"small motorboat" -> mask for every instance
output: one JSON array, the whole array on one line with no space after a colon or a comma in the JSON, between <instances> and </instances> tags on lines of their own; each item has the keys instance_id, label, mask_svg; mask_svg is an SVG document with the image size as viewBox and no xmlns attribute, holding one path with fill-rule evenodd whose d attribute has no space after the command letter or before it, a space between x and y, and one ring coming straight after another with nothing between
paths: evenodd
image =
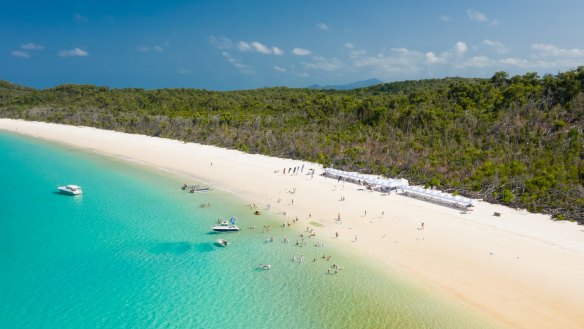
<instances>
[{"instance_id":1,"label":"small motorboat","mask_svg":"<svg viewBox=\"0 0 584 329\"><path fill-rule=\"evenodd\" d=\"M57 188L62 194L73 195L78 195L82 194L82 190L80 186L74 185L68 185L64 186L58 186Z\"/></svg>"},{"instance_id":2,"label":"small motorboat","mask_svg":"<svg viewBox=\"0 0 584 329\"><path fill-rule=\"evenodd\" d=\"M240 228L233 224L228 223L227 221L223 221L218 225L212 227L212 230L218 232L236 232L240 230Z\"/></svg>"},{"instance_id":3,"label":"small motorboat","mask_svg":"<svg viewBox=\"0 0 584 329\"><path fill-rule=\"evenodd\" d=\"M224 239L217 239L216 242L221 246L225 247L229 245L229 241L228 241Z\"/></svg>"},{"instance_id":4,"label":"small motorboat","mask_svg":"<svg viewBox=\"0 0 584 329\"><path fill-rule=\"evenodd\" d=\"M237 222L237 217L232 216L228 222L224 220L218 225L212 227L213 232L214 231L221 232L236 232L240 230L235 224L236 220Z\"/></svg>"}]
</instances>

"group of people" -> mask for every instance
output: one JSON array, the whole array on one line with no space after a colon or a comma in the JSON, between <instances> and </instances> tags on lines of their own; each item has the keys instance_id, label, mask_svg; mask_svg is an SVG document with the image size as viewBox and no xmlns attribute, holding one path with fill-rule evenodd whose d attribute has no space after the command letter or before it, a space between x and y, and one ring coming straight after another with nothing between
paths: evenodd
<instances>
[{"instance_id":1,"label":"group of people","mask_svg":"<svg viewBox=\"0 0 584 329\"><path fill-rule=\"evenodd\" d=\"M303 239L299 241L298 239L296 242L296 246L302 247L307 245L307 242L302 238Z\"/></svg>"},{"instance_id":2,"label":"group of people","mask_svg":"<svg viewBox=\"0 0 584 329\"><path fill-rule=\"evenodd\" d=\"M304 168L304 164L300 165L302 166L291 167L289 168L283 168L283 171L282 171L284 175L288 172L288 174L296 174L298 171L298 173L303 172ZM288 169L288 171L285 170Z\"/></svg>"},{"instance_id":3,"label":"group of people","mask_svg":"<svg viewBox=\"0 0 584 329\"><path fill-rule=\"evenodd\" d=\"M328 269L327 273L330 274L337 274L339 270L340 270L343 268L337 265L338 264L334 264Z\"/></svg>"},{"instance_id":4,"label":"group of people","mask_svg":"<svg viewBox=\"0 0 584 329\"><path fill-rule=\"evenodd\" d=\"M314 229L312 229L308 227L307 226L306 232L308 232L308 237L311 238L309 237L314 237L316 236L316 232L315 234ZM304 238L304 234L301 233L300 236L302 238Z\"/></svg>"},{"instance_id":5,"label":"group of people","mask_svg":"<svg viewBox=\"0 0 584 329\"><path fill-rule=\"evenodd\" d=\"M302 255L298 258L298 262L303 263L304 261L304 255ZM292 260L293 262L297 262L297 260L296 256L293 256Z\"/></svg>"},{"instance_id":6,"label":"group of people","mask_svg":"<svg viewBox=\"0 0 584 329\"><path fill-rule=\"evenodd\" d=\"M259 264L258 268L262 270L269 270L271 269L271 265L269 264Z\"/></svg>"}]
</instances>

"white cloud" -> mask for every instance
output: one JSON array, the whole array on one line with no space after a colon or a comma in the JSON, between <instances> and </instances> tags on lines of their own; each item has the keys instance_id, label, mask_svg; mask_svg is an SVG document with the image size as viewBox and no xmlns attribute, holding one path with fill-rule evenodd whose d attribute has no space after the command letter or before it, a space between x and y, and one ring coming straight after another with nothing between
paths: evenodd
<instances>
[{"instance_id":1,"label":"white cloud","mask_svg":"<svg viewBox=\"0 0 584 329\"><path fill-rule=\"evenodd\" d=\"M285 68L278 66L274 66L273 69L279 72L284 73L287 71Z\"/></svg>"},{"instance_id":2,"label":"white cloud","mask_svg":"<svg viewBox=\"0 0 584 329\"><path fill-rule=\"evenodd\" d=\"M500 24L501 23L497 20L491 20L489 23L489 25L494 26L499 26Z\"/></svg>"},{"instance_id":3,"label":"white cloud","mask_svg":"<svg viewBox=\"0 0 584 329\"><path fill-rule=\"evenodd\" d=\"M348 42L347 41L344 46L349 49L353 49L354 47L354 45L352 43Z\"/></svg>"},{"instance_id":4,"label":"white cloud","mask_svg":"<svg viewBox=\"0 0 584 329\"><path fill-rule=\"evenodd\" d=\"M467 68L483 68L487 67L492 66L493 63L488 57L480 55L482 56L475 56L471 58L468 59L459 65L460 67Z\"/></svg>"},{"instance_id":5,"label":"white cloud","mask_svg":"<svg viewBox=\"0 0 584 329\"><path fill-rule=\"evenodd\" d=\"M321 22L316 25L316 28L324 31L329 30L330 30L330 27L326 24Z\"/></svg>"},{"instance_id":6,"label":"white cloud","mask_svg":"<svg viewBox=\"0 0 584 329\"><path fill-rule=\"evenodd\" d=\"M241 51L248 51L252 49L251 45L248 43L244 41L240 41L238 44L238 49Z\"/></svg>"},{"instance_id":7,"label":"white cloud","mask_svg":"<svg viewBox=\"0 0 584 329\"><path fill-rule=\"evenodd\" d=\"M563 49L551 44L535 43L537 44L532 44L531 49L538 51L540 56L547 57L555 57L576 58L584 58L584 49L572 48L574 49Z\"/></svg>"},{"instance_id":8,"label":"white cloud","mask_svg":"<svg viewBox=\"0 0 584 329\"><path fill-rule=\"evenodd\" d=\"M425 52L426 62L428 65L444 63L445 62L445 58L443 57L438 57L435 53L430 51L430 52Z\"/></svg>"},{"instance_id":9,"label":"white cloud","mask_svg":"<svg viewBox=\"0 0 584 329\"><path fill-rule=\"evenodd\" d=\"M260 54L275 55L282 55L285 53L284 52L281 48L277 47L269 47L261 43L256 41L249 43L244 41L240 41L237 47L240 51L244 52L248 51L262 53Z\"/></svg>"},{"instance_id":10,"label":"white cloud","mask_svg":"<svg viewBox=\"0 0 584 329\"><path fill-rule=\"evenodd\" d=\"M483 44L494 49L497 53L502 54L506 53L508 51L506 47L500 42L486 39L486 40L483 41Z\"/></svg>"},{"instance_id":11,"label":"white cloud","mask_svg":"<svg viewBox=\"0 0 584 329\"><path fill-rule=\"evenodd\" d=\"M466 11L468 12L467 13L469 18L474 21L481 22L488 22L488 19L486 15L480 12L470 9Z\"/></svg>"},{"instance_id":12,"label":"white cloud","mask_svg":"<svg viewBox=\"0 0 584 329\"><path fill-rule=\"evenodd\" d=\"M136 49L137 51L145 53L150 51L163 52L164 50L163 46L155 45L151 47L149 46L140 46L136 47Z\"/></svg>"},{"instance_id":13,"label":"white cloud","mask_svg":"<svg viewBox=\"0 0 584 329\"><path fill-rule=\"evenodd\" d=\"M491 26L496 26L500 25L500 23L497 19L489 20L488 18L485 14L475 10L469 9L467 12L469 18L474 21L482 23L486 23L490 25Z\"/></svg>"},{"instance_id":14,"label":"white cloud","mask_svg":"<svg viewBox=\"0 0 584 329\"><path fill-rule=\"evenodd\" d=\"M463 69L470 67L483 67L489 63L489 59L483 56L475 56L467 60L465 55L470 51L466 43L459 41L452 47L444 52L438 53L434 51L422 51L405 48L393 48L374 55L366 55L366 52L360 53L354 53L352 65L354 69L361 70L369 68L375 74L389 78L404 77L410 78L425 74L434 74L436 69L452 68Z\"/></svg>"},{"instance_id":15,"label":"white cloud","mask_svg":"<svg viewBox=\"0 0 584 329\"><path fill-rule=\"evenodd\" d=\"M306 49L300 48L294 48L292 51L293 54L297 56L306 56L311 54L311 51Z\"/></svg>"},{"instance_id":16,"label":"white cloud","mask_svg":"<svg viewBox=\"0 0 584 329\"><path fill-rule=\"evenodd\" d=\"M458 55L464 55L468 50L468 48L465 42L459 41L455 44L455 50Z\"/></svg>"},{"instance_id":17,"label":"white cloud","mask_svg":"<svg viewBox=\"0 0 584 329\"><path fill-rule=\"evenodd\" d=\"M321 56L314 56L311 62L301 62L305 69L319 70L331 72L336 71L344 67L343 63L337 58L333 58L328 60Z\"/></svg>"},{"instance_id":18,"label":"white cloud","mask_svg":"<svg viewBox=\"0 0 584 329\"><path fill-rule=\"evenodd\" d=\"M285 52L281 49L277 47L272 47L272 51L274 55L283 55L284 53Z\"/></svg>"},{"instance_id":19,"label":"white cloud","mask_svg":"<svg viewBox=\"0 0 584 329\"><path fill-rule=\"evenodd\" d=\"M419 72L423 63L427 62L427 57L425 53L401 47L403 48L392 48L386 53L381 53L374 56L369 56L358 58L353 61L353 66L359 69L366 68L370 68L377 72L391 76L400 75L407 75L414 74Z\"/></svg>"},{"instance_id":20,"label":"white cloud","mask_svg":"<svg viewBox=\"0 0 584 329\"><path fill-rule=\"evenodd\" d=\"M351 50L349 53L349 57L353 59L365 56L367 53L367 51L363 49L358 49L360 50Z\"/></svg>"},{"instance_id":21,"label":"white cloud","mask_svg":"<svg viewBox=\"0 0 584 329\"><path fill-rule=\"evenodd\" d=\"M503 65L513 67L522 68L526 68L530 66L529 61L525 60L526 59L512 58L505 58L498 61Z\"/></svg>"},{"instance_id":22,"label":"white cloud","mask_svg":"<svg viewBox=\"0 0 584 329\"><path fill-rule=\"evenodd\" d=\"M224 37L220 37L218 38L214 36L209 36L209 43L215 47L219 49L228 49L232 47L233 45L232 41L228 38Z\"/></svg>"},{"instance_id":23,"label":"white cloud","mask_svg":"<svg viewBox=\"0 0 584 329\"><path fill-rule=\"evenodd\" d=\"M251 43L251 45L257 52L265 54L271 54L272 52L272 50L266 46L260 43L261 42L255 42L255 41Z\"/></svg>"},{"instance_id":24,"label":"white cloud","mask_svg":"<svg viewBox=\"0 0 584 329\"><path fill-rule=\"evenodd\" d=\"M226 58L229 63L235 64L239 62L234 58L228 53L229 52L224 51L222 52L222 56ZM240 68L243 66L239 65L241 66L235 66Z\"/></svg>"},{"instance_id":25,"label":"white cloud","mask_svg":"<svg viewBox=\"0 0 584 329\"><path fill-rule=\"evenodd\" d=\"M28 43L21 45L21 48L27 50L42 50L45 48L41 45L40 45L32 43L28 42L30 43Z\"/></svg>"},{"instance_id":26,"label":"white cloud","mask_svg":"<svg viewBox=\"0 0 584 329\"><path fill-rule=\"evenodd\" d=\"M181 67L178 71L178 73L182 75L186 75L190 74L190 70L182 68Z\"/></svg>"},{"instance_id":27,"label":"white cloud","mask_svg":"<svg viewBox=\"0 0 584 329\"><path fill-rule=\"evenodd\" d=\"M30 54L24 51L18 50L13 50L15 51L11 51L11 53L14 57L23 58L30 58Z\"/></svg>"},{"instance_id":28,"label":"white cloud","mask_svg":"<svg viewBox=\"0 0 584 329\"><path fill-rule=\"evenodd\" d=\"M62 50L58 52L58 55L61 57L84 57L89 56L89 53L86 51L82 49L78 48L73 48L75 49L67 50Z\"/></svg>"},{"instance_id":29,"label":"white cloud","mask_svg":"<svg viewBox=\"0 0 584 329\"><path fill-rule=\"evenodd\" d=\"M443 15L438 18L443 22L447 22L451 21L451 18L448 16Z\"/></svg>"},{"instance_id":30,"label":"white cloud","mask_svg":"<svg viewBox=\"0 0 584 329\"><path fill-rule=\"evenodd\" d=\"M330 59L319 56L311 57L310 61L301 62L306 73L312 70L318 70L338 73L355 72L361 72L389 79L405 78L409 79L445 75L462 74L483 75L502 70L507 70L512 72L533 71L555 72L569 69L580 66L584 61L584 49L574 48L565 49L551 44L537 43L531 45L531 54L524 57L505 57L504 53L509 51L502 42L487 39L475 47L471 47L462 41L458 41L451 47L441 52L433 50L423 51L401 47L388 49L374 54L362 49L355 49L349 48L348 55L350 62L343 62L337 58Z\"/></svg>"},{"instance_id":31,"label":"white cloud","mask_svg":"<svg viewBox=\"0 0 584 329\"><path fill-rule=\"evenodd\" d=\"M246 65L242 63L237 59L231 56L228 52L224 51L222 51L222 56L230 63L241 72L244 73L252 73L252 70Z\"/></svg>"}]
</instances>

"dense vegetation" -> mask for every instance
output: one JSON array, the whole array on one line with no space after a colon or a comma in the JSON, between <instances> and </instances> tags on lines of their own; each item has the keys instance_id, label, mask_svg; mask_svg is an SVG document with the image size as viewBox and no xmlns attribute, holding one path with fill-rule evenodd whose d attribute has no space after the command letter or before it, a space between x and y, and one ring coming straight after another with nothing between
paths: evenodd
<instances>
[{"instance_id":1,"label":"dense vegetation","mask_svg":"<svg viewBox=\"0 0 584 329\"><path fill-rule=\"evenodd\" d=\"M558 219L571 219L584 223L584 67L568 72L540 77L534 73L511 77L500 71L490 79L469 79L453 78L399 82L346 91L273 88L244 91L222 92L188 89L113 89L88 85L65 85L43 90L35 90L0 81L0 116L95 127L210 144L256 153L314 161L344 169L408 178L412 182L533 211L549 213Z\"/></svg>"}]
</instances>

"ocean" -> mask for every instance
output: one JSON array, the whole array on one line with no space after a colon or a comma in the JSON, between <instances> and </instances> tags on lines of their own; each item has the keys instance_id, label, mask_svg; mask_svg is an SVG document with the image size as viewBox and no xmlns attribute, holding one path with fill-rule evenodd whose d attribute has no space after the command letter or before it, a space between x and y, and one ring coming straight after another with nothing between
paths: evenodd
<instances>
[{"instance_id":1,"label":"ocean","mask_svg":"<svg viewBox=\"0 0 584 329\"><path fill-rule=\"evenodd\" d=\"M175 175L86 150L0 131L0 321L0 328L77 328L456 328L492 328L483 320L478 318L456 302L382 271L352 254L334 246L317 247L314 240L308 239L306 246L297 246L296 241L302 241L295 228L282 227L275 214L264 212L256 217L243 199L219 190L191 194L180 189L181 183L198 184ZM210 231L220 217L226 219L236 215L241 232L220 234ZM56 185L79 184L85 192L80 196L68 196L57 193ZM219 237L229 240L230 246L222 247L214 242ZM327 270L337 263L342 269L329 274ZM270 263L271 270L259 270L257 265ZM262 231L265 224L270 226L270 232Z\"/></svg>"}]
</instances>

